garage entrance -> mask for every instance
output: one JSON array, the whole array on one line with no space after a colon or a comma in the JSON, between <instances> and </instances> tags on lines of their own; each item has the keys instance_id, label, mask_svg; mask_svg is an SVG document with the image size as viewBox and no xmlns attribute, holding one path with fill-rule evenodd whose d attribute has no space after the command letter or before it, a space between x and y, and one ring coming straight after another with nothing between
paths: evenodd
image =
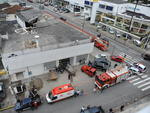
<instances>
[{"instance_id":1,"label":"garage entrance","mask_svg":"<svg viewBox=\"0 0 150 113\"><path fill-rule=\"evenodd\" d=\"M70 64L70 58L65 58L67 59L63 59L59 60L59 65L63 66L61 65L66 66L68 65L66 64Z\"/></svg>"}]
</instances>

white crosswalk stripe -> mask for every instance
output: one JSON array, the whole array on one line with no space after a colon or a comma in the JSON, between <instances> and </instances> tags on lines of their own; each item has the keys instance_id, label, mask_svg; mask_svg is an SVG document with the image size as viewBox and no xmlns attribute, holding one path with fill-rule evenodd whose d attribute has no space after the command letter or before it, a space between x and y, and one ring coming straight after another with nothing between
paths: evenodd
<instances>
[{"instance_id":1,"label":"white crosswalk stripe","mask_svg":"<svg viewBox=\"0 0 150 113\"><path fill-rule=\"evenodd\" d=\"M137 87L140 88L142 87L150 84L150 81L146 83L139 86Z\"/></svg>"},{"instance_id":2,"label":"white crosswalk stripe","mask_svg":"<svg viewBox=\"0 0 150 113\"><path fill-rule=\"evenodd\" d=\"M140 80L140 78L135 78L137 79L134 79L128 82L132 83L136 81Z\"/></svg>"},{"instance_id":3,"label":"white crosswalk stripe","mask_svg":"<svg viewBox=\"0 0 150 113\"><path fill-rule=\"evenodd\" d=\"M129 80L135 78L137 76L132 76L128 78L126 79Z\"/></svg>"},{"instance_id":4,"label":"white crosswalk stripe","mask_svg":"<svg viewBox=\"0 0 150 113\"><path fill-rule=\"evenodd\" d=\"M149 78L147 78L136 83L133 84L136 85L144 82L148 80L150 80L150 76Z\"/></svg>"},{"instance_id":5,"label":"white crosswalk stripe","mask_svg":"<svg viewBox=\"0 0 150 113\"><path fill-rule=\"evenodd\" d=\"M150 75L147 75L143 74L141 75L134 75L130 77L127 79L129 82L130 83L134 85L134 86L138 88L142 91L146 91L146 90L150 89Z\"/></svg>"},{"instance_id":6,"label":"white crosswalk stripe","mask_svg":"<svg viewBox=\"0 0 150 113\"><path fill-rule=\"evenodd\" d=\"M146 87L140 90L144 91L148 89L150 89L150 86Z\"/></svg>"},{"instance_id":7,"label":"white crosswalk stripe","mask_svg":"<svg viewBox=\"0 0 150 113\"><path fill-rule=\"evenodd\" d=\"M136 59L131 56L124 53L125 52L121 52L120 51L119 56L125 57L125 62L129 64L131 64L139 62L143 60L144 59L138 58L136 58Z\"/></svg>"}]
</instances>

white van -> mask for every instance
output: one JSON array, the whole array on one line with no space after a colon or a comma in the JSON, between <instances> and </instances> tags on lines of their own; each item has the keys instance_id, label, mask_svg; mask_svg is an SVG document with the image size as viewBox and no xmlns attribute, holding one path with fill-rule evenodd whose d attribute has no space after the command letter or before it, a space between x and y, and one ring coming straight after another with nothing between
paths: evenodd
<instances>
[{"instance_id":1,"label":"white van","mask_svg":"<svg viewBox=\"0 0 150 113\"><path fill-rule=\"evenodd\" d=\"M46 99L48 103L52 103L66 98L73 96L75 94L75 90L73 86L70 84L66 84L56 87L50 91L48 92L50 93L46 94Z\"/></svg>"}]
</instances>

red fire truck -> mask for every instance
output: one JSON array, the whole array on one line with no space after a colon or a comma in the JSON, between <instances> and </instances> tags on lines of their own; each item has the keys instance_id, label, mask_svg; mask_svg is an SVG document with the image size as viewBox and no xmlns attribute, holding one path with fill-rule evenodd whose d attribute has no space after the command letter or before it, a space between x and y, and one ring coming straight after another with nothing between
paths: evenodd
<instances>
[{"instance_id":1,"label":"red fire truck","mask_svg":"<svg viewBox=\"0 0 150 113\"><path fill-rule=\"evenodd\" d=\"M130 72L127 66L118 66L115 68L110 70L95 77L95 86L99 88L99 89L106 88L110 87L111 86L121 82L125 80L129 77L130 73Z\"/></svg>"},{"instance_id":2,"label":"red fire truck","mask_svg":"<svg viewBox=\"0 0 150 113\"><path fill-rule=\"evenodd\" d=\"M104 41L99 38L94 37L90 40L93 42L94 42L94 46L103 51L109 50L108 49L108 44Z\"/></svg>"},{"instance_id":3,"label":"red fire truck","mask_svg":"<svg viewBox=\"0 0 150 113\"><path fill-rule=\"evenodd\" d=\"M84 65L81 67L81 71L85 73L91 77L95 76L96 72L96 68L91 67L93 66Z\"/></svg>"}]
</instances>

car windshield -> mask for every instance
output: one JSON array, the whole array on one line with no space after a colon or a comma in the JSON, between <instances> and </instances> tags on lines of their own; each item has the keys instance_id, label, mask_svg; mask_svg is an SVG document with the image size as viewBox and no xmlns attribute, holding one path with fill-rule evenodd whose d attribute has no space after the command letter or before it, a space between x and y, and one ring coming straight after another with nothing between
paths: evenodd
<instances>
[{"instance_id":1,"label":"car windshield","mask_svg":"<svg viewBox=\"0 0 150 113\"><path fill-rule=\"evenodd\" d=\"M97 80L100 84L104 85L106 83L102 81L98 78L98 76L95 77L95 78L96 82Z\"/></svg>"},{"instance_id":2,"label":"car windshield","mask_svg":"<svg viewBox=\"0 0 150 113\"><path fill-rule=\"evenodd\" d=\"M48 96L49 96L50 99L54 98L53 97L52 92L50 91Z\"/></svg>"}]
</instances>

